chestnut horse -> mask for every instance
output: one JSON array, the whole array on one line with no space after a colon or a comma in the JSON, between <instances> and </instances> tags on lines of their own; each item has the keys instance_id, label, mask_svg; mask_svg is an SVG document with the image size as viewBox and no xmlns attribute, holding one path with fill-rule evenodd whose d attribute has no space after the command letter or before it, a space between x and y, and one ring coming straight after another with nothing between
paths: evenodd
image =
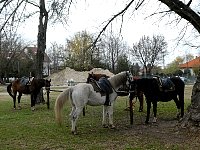
<instances>
[{"instance_id":1,"label":"chestnut horse","mask_svg":"<svg viewBox=\"0 0 200 150\"><path fill-rule=\"evenodd\" d=\"M35 110L35 108L34 108L37 96L39 93L41 88L44 87L45 87L46 91L48 89L50 89L51 83L50 85L51 80L39 79L33 79L30 84L26 84L28 83L28 79L26 78L21 78L14 81L7 86L7 91L9 95L13 98L14 108L15 110L16 108L16 101L17 91L18 93L18 107L21 108L20 103L20 101L22 94L30 94L31 96L31 110Z\"/></svg>"},{"instance_id":2,"label":"chestnut horse","mask_svg":"<svg viewBox=\"0 0 200 150\"><path fill-rule=\"evenodd\" d=\"M97 81L99 81L99 79L103 77L108 78L110 77L105 74L95 74L92 72L93 73L88 73L88 77L86 83L89 83L91 78Z\"/></svg>"}]
</instances>

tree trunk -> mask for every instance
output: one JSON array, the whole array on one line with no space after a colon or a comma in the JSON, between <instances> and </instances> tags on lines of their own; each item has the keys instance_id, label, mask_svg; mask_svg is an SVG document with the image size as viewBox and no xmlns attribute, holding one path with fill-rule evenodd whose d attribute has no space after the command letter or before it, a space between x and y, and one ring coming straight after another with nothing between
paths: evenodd
<instances>
[{"instance_id":1,"label":"tree trunk","mask_svg":"<svg viewBox=\"0 0 200 150\"><path fill-rule=\"evenodd\" d=\"M187 127L191 128L200 127L200 69L198 74L196 82L193 87L191 99L191 105L188 107L187 112L181 121L179 125L182 127ZM188 4L184 4L182 1L178 0L158 0L160 1L168 6L171 11L173 11L186 20L191 23L196 30L200 33L200 16L190 8L190 3L191 5L192 0L189 1Z\"/></svg>"},{"instance_id":2,"label":"tree trunk","mask_svg":"<svg viewBox=\"0 0 200 150\"><path fill-rule=\"evenodd\" d=\"M39 18L38 33L37 46L36 63L36 77L39 78L43 78L43 69L44 55L46 47L46 35L48 19L48 12L46 11L45 4L45 0L40 0L40 14ZM38 103L43 102L44 102L43 94L43 90L41 88L41 92L38 94L36 102Z\"/></svg>"},{"instance_id":3,"label":"tree trunk","mask_svg":"<svg viewBox=\"0 0 200 150\"><path fill-rule=\"evenodd\" d=\"M185 128L186 127L192 129L190 128L194 129L194 127L200 127L200 72L197 77L196 83L194 85L192 90L191 103L189 107L187 108L187 112L183 118L180 122L180 126Z\"/></svg>"}]
</instances>

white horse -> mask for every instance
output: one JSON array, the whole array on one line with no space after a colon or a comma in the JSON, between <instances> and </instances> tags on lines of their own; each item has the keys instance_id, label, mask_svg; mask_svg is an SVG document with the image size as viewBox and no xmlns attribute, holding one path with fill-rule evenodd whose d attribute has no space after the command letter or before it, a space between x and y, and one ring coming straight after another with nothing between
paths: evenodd
<instances>
[{"instance_id":1,"label":"white horse","mask_svg":"<svg viewBox=\"0 0 200 150\"><path fill-rule=\"evenodd\" d=\"M73 134L77 134L77 130L76 125L78 118L84 107L86 105L96 106L103 105L103 116L102 125L105 127L116 128L113 124L113 104L117 97L117 95L116 91L122 84L126 84L128 86L132 76L131 73L127 72L122 72L109 78L108 79L112 87L113 91L109 96L110 106L104 105L104 104L106 100L106 96L101 96L101 94L96 92L91 84L85 83L80 83L74 86L75 87L70 87L66 90L61 93L57 98L55 104L55 114L56 120L60 125L62 121L61 111L66 101L69 100L71 101L72 109L70 114L72 126L71 131ZM108 125L106 123L106 117L108 113L108 115L109 120Z\"/></svg>"}]
</instances>

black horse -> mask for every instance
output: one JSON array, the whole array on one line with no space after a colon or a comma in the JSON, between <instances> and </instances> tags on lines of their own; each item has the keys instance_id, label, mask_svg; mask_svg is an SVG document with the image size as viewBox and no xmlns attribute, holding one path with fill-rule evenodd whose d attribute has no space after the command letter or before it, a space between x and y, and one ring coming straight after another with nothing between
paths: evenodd
<instances>
[{"instance_id":1,"label":"black horse","mask_svg":"<svg viewBox=\"0 0 200 150\"><path fill-rule=\"evenodd\" d=\"M146 98L147 108L147 114L145 123L148 123L149 121L151 105L152 102L153 106L154 118L153 122L156 122L157 104L158 101L166 102L171 100L173 99L176 104L177 109L180 111L178 115L177 113L177 117L183 117L184 113L184 91L185 85L183 81L178 77L174 77L166 79L165 82L161 82L160 78L156 78L143 78L135 80L134 80L132 84L134 85L135 89L135 93L141 92L141 90L144 94Z\"/></svg>"},{"instance_id":2,"label":"black horse","mask_svg":"<svg viewBox=\"0 0 200 150\"><path fill-rule=\"evenodd\" d=\"M30 84L27 79L23 78L21 78L14 81L7 86L7 91L9 95L13 98L14 108L15 110L16 108L16 100L17 92L19 93L18 96L18 105L20 108L20 101L22 94L30 94L31 96L31 109L34 110L36 109L34 108L37 96L39 93L41 88L44 87L46 88L44 89L50 89L51 83L50 85L51 80L39 79L34 78L31 82Z\"/></svg>"}]
</instances>

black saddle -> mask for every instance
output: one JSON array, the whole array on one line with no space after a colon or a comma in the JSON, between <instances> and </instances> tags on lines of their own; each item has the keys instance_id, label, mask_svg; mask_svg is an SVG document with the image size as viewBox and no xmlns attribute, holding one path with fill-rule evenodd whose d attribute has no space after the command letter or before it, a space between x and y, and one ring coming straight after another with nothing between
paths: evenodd
<instances>
[{"instance_id":1,"label":"black saddle","mask_svg":"<svg viewBox=\"0 0 200 150\"><path fill-rule=\"evenodd\" d=\"M174 91L175 90L175 86L173 82L172 82L170 78L164 78L162 79L158 76L154 76L153 79L154 77L157 81L161 92L162 91L166 92L170 91Z\"/></svg>"},{"instance_id":2,"label":"black saddle","mask_svg":"<svg viewBox=\"0 0 200 150\"><path fill-rule=\"evenodd\" d=\"M107 78L103 77L98 80L100 81L97 81L92 78L91 77L89 82L93 87L96 92L100 92L101 96L106 96L106 100L104 105L108 105L109 107L110 103L109 98L109 94L113 93L113 90L111 85Z\"/></svg>"},{"instance_id":3,"label":"black saddle","mask_svg":"<svg viewBox=\"0 0 200 150\"><path fill-rule=\"evenodd\" d=\"M175 87L174 83L169 79L171 78L164 78L163 80L162 78L162 82L163 90L166 91L174 91L175 89Z\"/></svg>"}]
</instances>

